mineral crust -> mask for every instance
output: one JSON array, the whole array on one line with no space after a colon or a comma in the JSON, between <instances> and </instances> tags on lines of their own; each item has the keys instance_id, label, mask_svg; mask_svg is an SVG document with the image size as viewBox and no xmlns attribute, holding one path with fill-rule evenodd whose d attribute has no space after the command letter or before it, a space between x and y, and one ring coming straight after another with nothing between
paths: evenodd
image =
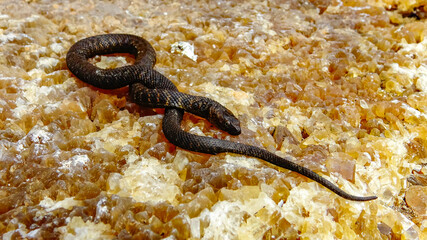
<instances>
[{"instance_id":1,"label":"mineral crust","mask_svg":"<svg viewBox=\"0 0 427 240\"><path fill-rule=\"evenodd\" d=\"M0 233L4 239L352 239L427 239L427 119L427 4L420 0L365 0L181 1L98 1L31 1L9 0L0 2ZM140 107L129 100L127 89L105 90L95 88L77 79L66 68L65 57L70 45L83 38L103 33L127 33L145 37L157 52L156 69L173 81L181 92L212 98L229 108L241 121L242 135L232 137L203 119L186 113L182 128L191 133L259 146L282 156L287 156L325 177L347 192L364 196L375 194L379 200L360 203L343 199L318 184L300 175L253 158L233 154L205 155L177 148L166 140L161 130L163 110ZM112 68L134 63L129 55L96 56L90 62L102 68ZM187 46L183 52L179 46Z\"/></svg>"}]
</instances>

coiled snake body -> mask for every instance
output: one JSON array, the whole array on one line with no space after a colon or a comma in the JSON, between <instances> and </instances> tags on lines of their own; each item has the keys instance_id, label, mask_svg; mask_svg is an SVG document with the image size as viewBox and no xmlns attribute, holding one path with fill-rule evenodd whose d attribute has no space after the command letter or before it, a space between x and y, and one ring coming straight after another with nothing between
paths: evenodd
<instances>
[{"instance_id":1,"label":"coiled snake body","mask_svg":"<svg viewBox=\"0 0 427 240\"><path fill-rule=\"evenodd\" d=\"M96 87L104 89L112 89L119 88L129 85L130 96L133 101L141 105L151 107L165 107L165 112L162 127L165 137L173 144L184 149L202 153L213 154L228 152L259 158L280 167L294 171L319 183L343 198L356 201L366 201L376 199L376 196L361 197L349 194L345 192L326 179L316 173L285 158L280 157L268 151L254 146L218 139L190 134L181 129L181 122L183 118L184 110L205 118L222 130L234 135L240 134L240 124L237 118L227 109L217 102L207 98L180 93L172 82L153 68L156 60L156 54L151 45L144 39L137 36L125 34L107 34L90 37L76 42L70 49L66 57L67 66L72 73L81 80ZM88 62L88 59L96 55L109 54L112 53L129 53L135 56L135 64L112 69L101 69Z\"/></svg>"}]
</instances>

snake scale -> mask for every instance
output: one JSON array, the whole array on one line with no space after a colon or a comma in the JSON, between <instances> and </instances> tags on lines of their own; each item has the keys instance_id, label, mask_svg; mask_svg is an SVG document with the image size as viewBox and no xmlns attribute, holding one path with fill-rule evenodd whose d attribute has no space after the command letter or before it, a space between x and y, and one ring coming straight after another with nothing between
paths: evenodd
<instances>
[{"instance_id":1,"label":"snake scale","mask_svg":"<svg viewBox=\"0 0 427 240\"><path fill-rule=\"evenodd\" d=\"M376 199L376 196L369 196L365 197L352 195L345 192L331 182L309 169L299 165L286 158L280 157L268 151L258 147L225 140L191 134L181 129L181 122L185 111L192 113L201 117L205 118L219 128L233 135L237 135L241 132L239 120L227 109L216 101L204 97L194 96L179 92L175 85L167 78L153 68L156 61L156 54L151 45L144 39L135 35L123 34L104 34L83 39L75 43L67 53L66 60L69 70L79 79L93 86L104 89L112 89L124 87L129 85L129 94L132 101L143 106L165 108L162 129L165 136L171 143L181 148L192 151L210 154L215 154L229 152L258 158L280 167L296 172L319 183L343 198L356 201L366 201ZM112 69L101 69L88 62L88 59L97 55L110 54L113 53L131 53L135 58L134 64Z\"/></svg>"}]
</instances>

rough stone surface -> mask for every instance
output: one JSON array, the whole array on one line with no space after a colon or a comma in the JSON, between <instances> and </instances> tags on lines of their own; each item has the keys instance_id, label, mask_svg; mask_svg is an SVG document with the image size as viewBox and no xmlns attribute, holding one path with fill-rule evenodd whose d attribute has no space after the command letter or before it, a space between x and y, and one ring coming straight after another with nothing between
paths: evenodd
<instances>
[{"instance_id":1,"label":"rough stone surface","mask_svg":"<svg viewBox=\"0 0 427 240\"><path fill-rule=\"evenodd\" d=\"M426 199L427 95L427 26L425 0L367 0L207 1L97 1L38 1L2 0L0 4L0 233L4 239L189 239L427 239ZM162 109L141 108L128 100L127 89L109 90L96 89L76 79L66 68L65 55L72 44L85 37L106 33L128 33L142 36L152 44L157 53L156 69L172 80L182 92L214 98L231 110L241 119L242 135L234 137L222 132L203 119L186 113L183 128L192 133L232 140L263 147L280 155L287 155L332 181L349 193L360 195L377 195L379 200L363 203L347 201L302 176L267 164L257 159L229 154L213 156L186 151L175 147L166 140L161 130ZM129 55L95 57L91 61L99 67L110 68L133 63ZM187 46L184 51L176 51L177 46Z\"/></svg>"}]
</instances>

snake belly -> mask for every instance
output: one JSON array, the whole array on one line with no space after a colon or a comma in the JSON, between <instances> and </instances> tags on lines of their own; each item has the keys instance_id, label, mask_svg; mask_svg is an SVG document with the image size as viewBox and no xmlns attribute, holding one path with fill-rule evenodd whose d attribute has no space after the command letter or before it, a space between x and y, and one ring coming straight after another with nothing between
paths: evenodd
<instances>
[{"instance_id":1,"label":"snake belly","mask_svg":"<svg viewBox=\"0 0 427 240\"><path fill-rule=\"evenodd\" d=\"M182 130L181 124L185 110L206 119L221 129L233 135L240 135L240 124L237 118L226 108L214 100L204 97L194 96L179 92L175 85L167 78L152 68L156 61L155 51L145 39L134 35L126 34L104 34L82 39L74 44L67 53L66 60L69 70L79 79L93 86L104 89L112 89L124 87L128 85L132 101L141 105L151 107L165 107L165 112L162 124L162 129L165 136L172 144L184 149L201 153L214 154L229 152L258 158L280 167L294 171L317 182L343 198L356 201L366 201L376 199L376 196L357 196L347 193L326 179L309 169L294 163L291 159L280 157L262 148L230 141L191 134ZM135 58L135 64L111 69L101 69L88 62L88 59L97 55L110 54L112 53L131 53Z\"/></svg>"}]
</instances>

